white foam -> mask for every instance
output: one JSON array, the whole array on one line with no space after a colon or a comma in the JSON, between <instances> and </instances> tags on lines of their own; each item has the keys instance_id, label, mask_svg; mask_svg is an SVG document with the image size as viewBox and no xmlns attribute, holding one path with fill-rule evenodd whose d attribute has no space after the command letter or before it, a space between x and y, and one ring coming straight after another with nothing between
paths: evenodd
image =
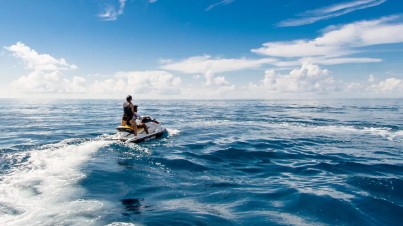
<instances>
[{"instance_id":1,"label":"white foam","mask_svg":"<svg viewBox=\"0 0 403 226\"><path fill-rule=\"evenodd\" d=\"M401 138L403 138L403 131L399 130L400 131L393 131L389 128L375 128L372 127L368 128L364 128L363 131L369 133L380 136L387 139L391 141L401 141Z\"/></svg>"},{"instance_id":2,"label":"white foam","mask_svg":"<svg viewBox=\"0 0 403 226\"><path fill-rule=\"evenodd\" d=\"M306 217L302 217L295 215L287 213L275 211L271 211L267 210L268 211L262 210L259 210L255 211L249 211L244 214L262 217L263 216L267 217L269 221L274 222L277 224L290 225L300 225L300 226L304 225L309 226L313 225L317 226L324 225L320 223L310 219Z\"/></svg>"},{"instance_id":3,"label":"white foam","mask_svg":"<svg viewBox=\"0 0 403 226\"><path fill-rule=\"evenodd\" d=\"M52 145L46 145L40 149L24 152L30 158L6 174L0 177L0 225L53 225L57 224L80 225L88 225L94 223L98 218L96 212L103 207L103 203L96 200L83 200L79 198L86 190L77 186L77 182L86 176L80 170L81 166L92 156L90 155L110 142L103 141L89 141L77 144L71 144L67 141Z\"/></svg>"},{"instance_id":4,"label":"white foam","mask_svg":"<svg viewBox=\"0 0 403 226\"><path fill-rule=\"evenodd\" d=\"M138 224L128 223L124 222L114 222L110 224L105 225L108 226L135 226L140 224Z\"/></svg>"},{"instance_id":5,"label":"white foam","mask_svg":"<svg viewBox=\"0 0 403 226\"><path fill-rule=\"evenodd\" d=\"M160 211L161 210L183 209L190 212L204 215L208 215L212 214L214 215L218 215L223 218L228 219L235 219L236 215L234 214L232 209L238 204L236 203L227 204L223 203L222 204L210 203L202 203L190 198L176 198L178 199L161 201Z\"/></svg>"},{"instance_id":6,"label":"white foam","mask_svg":"<svg viewBox=\"0 0 403 226\"><path fill-rule=\"evenodd\" d=\"M390 128L384 127L365 127L361 128L352 126L335 125L325 126L319 126L309 125L301 123L282 123L278 125L281 127L289 127L306 130L313 131L317 131L335 133L350 133L354 134L359 133L364 134L368 134L382 137L391 141L400 141L403 137L403 130L394 131Z\"/></svg>"},{"instance_id":7,"label":"white foam","mask_svg":"<svg viewBox=\"0 0 403 226\"><path fill-rule=\"evenodd\" d=\"M168 129L167 127L168 134L169 136L173 136L179 134L180 132L180 130L176 129Z\"/></svg>"}]
</instances>

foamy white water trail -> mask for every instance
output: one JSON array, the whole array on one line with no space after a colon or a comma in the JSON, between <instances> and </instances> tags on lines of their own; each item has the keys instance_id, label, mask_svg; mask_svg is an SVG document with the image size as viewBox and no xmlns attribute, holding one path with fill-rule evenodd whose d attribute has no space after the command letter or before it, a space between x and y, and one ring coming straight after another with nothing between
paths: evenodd
<instances>
[{"instance_id":1,"label":"foamy white water trail","mask_svg":"<svg viewBox=\"0 0 403 226\"><path fill-rule=\"evenodd\" d=\"M7 173L0 177L1 182L0 189L0 225L90 225L95 222L98 217L96 212L102 208L104 204L96 200L84 200L79 198L86 192L76 184L86 176L80 170L84 163L91 158L91 154L110 142L96 140L98 141L88 141L72 144L68 141L64 141L57 144L46 145L38 149L32 150L24 153L28 160L12 169Z\"/></svg>"},{"instance_id":2,"label":"foamy white water trail","mask_svg":"<svg viewBox=\"0 0 403 226\"><path fill-rule=\"evenodd\" d=\"M355 134L353 133L367 134L379 136L391 141L400 141L403 137L403 131L401 130L393 131L392 129L385 127L364 127L360 128L352 126L340 125L327 125L323 126L311 125L300 123L281 123L278 127L290 127L294 129L294 130L299 129L313 131L317 132L334 133L348 133Z\"/></svg>"}]
</instances>

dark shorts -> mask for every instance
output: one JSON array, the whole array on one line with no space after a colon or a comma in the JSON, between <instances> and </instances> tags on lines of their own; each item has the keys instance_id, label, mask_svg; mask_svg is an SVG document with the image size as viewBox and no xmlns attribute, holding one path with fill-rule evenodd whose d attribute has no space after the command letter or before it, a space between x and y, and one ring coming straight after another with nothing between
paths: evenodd
<instances>
[{"instance_id":1,"label":"dark shorts","mask_svg":"<svg viewBox=\"0 0 403 226\"><path fill-rule=\"evenodd\" d=\"M131 119L128 115L124 114L122 118L123 121L129 122L132 118Z\"/></svg>"}]
</instances>

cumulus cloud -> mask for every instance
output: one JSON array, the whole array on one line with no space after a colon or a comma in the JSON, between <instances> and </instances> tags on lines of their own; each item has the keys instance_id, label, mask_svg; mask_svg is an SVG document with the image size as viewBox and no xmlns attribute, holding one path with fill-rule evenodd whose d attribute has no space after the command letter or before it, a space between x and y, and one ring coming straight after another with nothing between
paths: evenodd
<instances>
[{"instance_id":1,"label":"cumulus cloud","mask_svg":"<svg viewBox=\"0 0 403 226\"><path fill-rule=\"evenodd\" d=\"M118 17L124 13L124 9L126 5L127 0L118 0L118 6L116 6L116 3L105 3L102 10L103 10L103 12L97 15L103 20L108 21L113 21L117 20ZM155 1L150 1L150 3L154 2Z\"/></svg>"},{"instance_id":2,"label":"cumulus cloud","mask_svg":"<svg viewBox=\"0 0 403 226\"><path fill-rule=\"evenodd\" d=\"M134 71L130 72L119 72L114 75L113 78L100 81L96 81L90 88L91 92L100 93L122 93L145 94L149 94L150 96L157 95L173 95L180 94L180 89L181 79L167 72L163 71Z\"/></svg>"},{"instance_id":3,"label":"cumulus cloud","mask_svg":"<svg viewBox=\"0 0 403 226\"><path fill-rule=\"evenodd\" d=\"M142 71L120 72L116 73L112 78L89 83L85 78L77 76L69 77L63 73L67 70L77 69L75 65L68 64L63 58L57 59L47 54L40 54L28 46L18 41L16 44L4 48L12 53L12 55L18 59L22 60L25 66L29 70L28 74L20 77L12 83L12 87L16 90L26 93L85 93L89 94L94 93L124 93L147 94L147 96L164 95L172 95L180 93L180 89L181 79L165 71ZM225 83L225 80L216 79L214 82L221 83Z\"/></svg>"},{"instance_id":4,"label":"cumulus cloud","mask_svg":"<svg viewBox=\"0 0 403 226\"><path fill-rule=\"evenodd\" d=\"M320 37L310 40L296 40L285 42L272 42L264 43L262 47L250 51L262 55L274 57L298 58L302 61L310 61L317 64L333 64L356 63L378 62L382 59L374 58L364 58L344 57L362 50L361 47L384 44L400 43L403 42L403 23L396 21L401 17L393 16L367 21L362 21L340 26L333 26L326 29Z\"/></svg>"},{"instance_id":5,"label":"cumulus cloud","mask_svg":"<svg viewBox=\"0 0 403 226\"><path fill-rule=\"evenodd\" d=\"M345 83L345 91L349 92L356 96L377 97L403 97L403 80L399 78L391 77L386 78L382 79L377 79L374 75L370 75L366 81L355 82L349 83Z\"/></svg>"},{"instance_id":6,"label":"cumulus cloud","mask_svg":"<svg viewBox=\"0 0 403 226\"><path fill-rule=\"evenodd\" d=\"M335 17L341 16L355 11L372 7L377 6L384 3L387 0L354 0L356 1L345 2L336 4L318 9L310 10L300 14L295 18L285 20L280 22L277 26L284 27L293 26L297 26L315 23L315 22L328 19Z\"/></svg>"},{"instance_id":7,"label":"cumulus cloud","mask_svg":"<svg viewBox=\"0 0 403 226\"><path fill-rule=\"evenodd\" d=\"M401 79L396 78L392 77L393 78L388 78L384 80L377 83L373 84L370 86L370 90L375 92L378 93L398 93L402 94L403 92L403 80Z\"/></svg>"},{"instance_id":8,"label":"cumulus cloud","mask_svg":"<svg viewBox=\"0 0 403 226\"><path fill-rule=\"evenodd\" d=\"M12 83L12 87L16 90L24 92L35 93L80 93L85 92L85 79L81 77L76 76L70 79L66 78L62 72L63 71L76 69L77 66L67 63L64 58L57 59L47 54L41 54L31 48L23 43L19 42L15 44L4 48L11 52L14 57L23 61L26 68L31 71L26 75L22 76Z\"/></svg>"},{"instance_id":9,"label":"cumulus cloud","mask_svg":"<svg viewBox=\"0 0 403 226\"><path fill-rule=\"evenodd\" d=\"M176 71L188 74L204 74L206 78L206 85L213 85L211 84L229 86L229 84L224 77L214 77L215 73L220 73L224 72L237 71L248 69L258 68L265 64L271 63L277 61L274 59L248 59L244 58L238 59L213 58L207 55L202 56L196 56L175 62L171 60L164 60L163 64L161 68L172 71Z\"/></svg>"},{"instance_id":10,"label":"cumulus cloud","mask_svg":"<svg viewBox=\"0 0 403 226\"><path fill-rule=\"evenodd\" d=\"M14 58L15 57L22 60L25 64L26 68L36 71L55 71L64 70L77 69L77 66L72 64L68 64L64 58L57 59L47 54L40 54L28 46L21 42L18 42L15 44L4 48L9 51L13 54Z\"/></svg>"},{"instance_id":11,"label":"cumulus cloud","mask_svg":"<svg viewBox=\"0 0 403 226\"><path fill-rule=\"evenodd\" d=\"M268 91L287 92L305 93L306 92L324 92L333 91L337 89L337 83L331 75L327 69L322 69L317 65L312 64L308 63L304 63L301 68L292 70L289 74L283 74L277 73L273 70L266 70L264 78L261 82L260 87ZM252 84L252 86L257 87L257 86Z\"/></svg>"},{"instance_id":12,"label":"cumulus cloud","mask_svg":"<svg viewBox=\"0 0 403 226\"><path fill-rule=\"evenodd\" d=\"M12 83L13 88L16 90L28 93L82 93L86 92L86 81L83 77L75 76L71 79L68 79L61 73L57 71L48 72L34 71L25 76L22 76Z\"/></svg>"},{"instance_id":13,"label":"cumulus cloud","mask_svg":"<svg viewBox=\"0 0 403 226\"><path fill-rule=\"evenodd\" d=\"M218 6L225 5L227 5L233 2L235 0L222 0L218 2L210 5L204 10L207 11L208 11Z\"/></svg>"},{"instance_id":14,"label":"cumulus cloud","mask_svg":"<svg viewBox=\"0 0 403 226\"><path fill-rule=\"evenodd\" d=\"M208 71L205 73L206 81L205 85L208 86L216 87L221 91L227 90L231 90L235 89L235 86L231 84L226 80L224 76L215 76L214 72L212 71Z\"/></svg>"}]
</instances>

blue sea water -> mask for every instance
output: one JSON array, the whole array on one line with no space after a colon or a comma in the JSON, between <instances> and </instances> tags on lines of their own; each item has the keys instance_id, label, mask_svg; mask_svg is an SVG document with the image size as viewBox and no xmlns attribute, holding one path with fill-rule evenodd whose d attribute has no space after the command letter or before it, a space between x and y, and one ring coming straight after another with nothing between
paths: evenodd
<instances>
[{"instance_id":1,"label":"blue sea water","mask_svg":"<svg viewBox=\"0 0 403 226\"><path fill-rule=\"evenodd\" d=\"M1 99L0 107L0 225L401 225L403 221L403 100L306 100L260 101L144 101L138 101L140 114L156 117L169 131L161 139L135 144L125 144L108 140L119 123L122 109L120 100L31 100Z\"/></svg>"}]
</instances>

